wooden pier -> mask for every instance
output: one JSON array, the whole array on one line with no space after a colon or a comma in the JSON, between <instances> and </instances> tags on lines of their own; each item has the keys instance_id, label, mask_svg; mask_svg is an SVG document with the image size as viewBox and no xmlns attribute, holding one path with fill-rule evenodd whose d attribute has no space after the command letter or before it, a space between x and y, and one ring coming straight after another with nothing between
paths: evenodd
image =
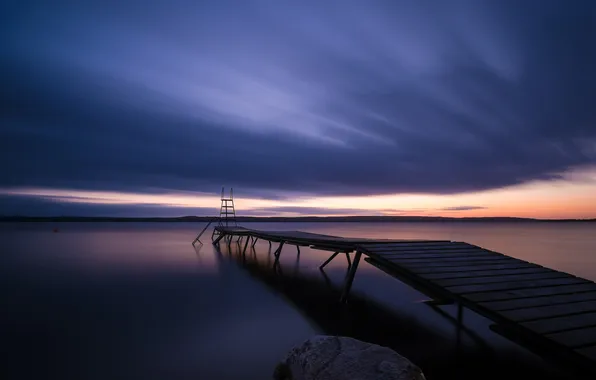
<instances>
[{"instance_id":1,"label":"wooden pier","mask_svg":"<svg viewBox=\"0 0 596 380\"><path fill-rule=\"evenodd\" d=\"M254 245L258 239L279 244L275 252L276 264L285 245L295 245L299 254L299 247L304 246L333 252L332 256L321 267L343 252L347 256L348 270L343 287L341 301L346 301L362 255L373 265L406 283L433 299L436 305L454 303L458 306L458 319L461 323L463 306L495 322L490 327L495 332L517 342L541 355L556 359L581 370L596 374L596 283L466 243L443 240L385 240L358 238L347 238L296 231L269 231L255 230L242 227L216 227L218 235L213 243L218 244L223 238L244 238L243 253L250 244Z\"/></svg>"}]
</instances>

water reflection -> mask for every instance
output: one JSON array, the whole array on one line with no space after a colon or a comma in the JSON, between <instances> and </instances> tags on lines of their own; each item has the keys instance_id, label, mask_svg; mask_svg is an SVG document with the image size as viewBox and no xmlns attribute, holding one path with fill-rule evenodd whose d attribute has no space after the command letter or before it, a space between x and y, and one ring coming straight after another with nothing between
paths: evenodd
<instances>
[{"instance_id":1,"label":"water reflection","mask_svg":"<svg viewBox=\"0 0 596 380\"><path fill-rule=\"evenodd\" d=\"M556 379L577 378L570 375L566 375L544 363L521 356L517 350L493 349L490 344L465 325L458 325L455 319L436 305L428 305L453 324L453 329L457 331L454 339L447 339L444 335L406 314L357 293L351 294L349 304L338 303L341 283L335 282L323 271L304 270L300 265L301 254L297 254L288 246L284 263L271 258L276 247L260 250L252 248L243 253L239 247L232 245L223 245L215 251L223 258L233 261L254 278L285 299L326 334L346 336L390 347L406 356L422 368L429 379L457 378L464 379L470 378L501 379L514 373L531 378ZM465 334L474 344L470 345L462 344L461 334Z\"/></svg>"},{"instance_id":2,"label":"water reflection","mask_svg":"<svg viewBox=\"0 0 596 380\"><path fill-rule=\"evenodd\" d=\"M0 270L0 343L7 353L1 356L2 379L43 378L197 378L214 379L269 378L277 361L294 345L317 333L348 335L393 347L423 367L429 379L459 378L497 378L520 374L528 377L557 378L538 360L490 331L488 321L469 312L464 315L465 326L480 339L464 331L457 351L456 327L419 300L424 296L361 260L348 308L337 305L338 294L348 263L340 256L325 267L325 275L318 268L332 253L302 248L299 257L294 246L285 247L277 266L273 254L277 246L260 241L241 256L242 247L236 241L221 246L221 252L208 243L195 252L190 243L204 225L189 223L62 223L58 234L51 232L55 225L39 224L0 224L0 237L3 241ZM252 228L304 230L330 235L393 238L451 238L470 242L544 264L549 261L566 262L569 266L594 276L594 232L588 226L575 229L557 225L517 226L481 224L360 224L344 223L272 224L254 224ZM448 317L455 315L449 306L442 306Z\"/></svg>"}]
</instances>

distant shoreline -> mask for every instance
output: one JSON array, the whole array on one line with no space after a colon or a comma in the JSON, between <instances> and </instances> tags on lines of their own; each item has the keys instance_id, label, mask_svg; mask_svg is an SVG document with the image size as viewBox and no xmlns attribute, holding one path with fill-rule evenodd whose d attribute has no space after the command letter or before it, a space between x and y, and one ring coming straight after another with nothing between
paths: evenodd
<instances>
[{"instance_id":1,"label":"distant shoreline","mask_svg":"<svg viewBox=\"0 0 596 380\"><path fill-rule=\"evenodd\" d=\"M423 222L526 222L538 222L542 223L565 222L596 222L596 219L541 219L506 217L464 217L460 218L452 217L414 216L355 216L327 217L305 216L303 217L236 217L237 222L327 222L357 222L361 223L365 222L376 223ZM211 217L186 216L180 217L85 217L71 216L49 217L2 216L0 217L0 222L163 222L189 223L196 222L209 222L217 217Z\"/></svg>"}]
</instances>

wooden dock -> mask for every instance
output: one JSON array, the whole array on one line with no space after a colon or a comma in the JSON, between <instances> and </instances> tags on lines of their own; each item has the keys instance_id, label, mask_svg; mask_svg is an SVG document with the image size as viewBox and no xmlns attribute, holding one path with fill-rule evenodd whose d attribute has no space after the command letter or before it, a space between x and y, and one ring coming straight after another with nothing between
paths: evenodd
<instances>
[{"instance_id":1,"label":"wooden dock","mask_svg":"<svg viewBox=\"0 0 596 380\"><path fill-rule=\"evenodd\" d=\"M245 238L243 253L251 241L253 246L258 239L280 243L275 252L276 264L285 245L293 245L297 247L303 246L335 252L324 265L340 253L345 253L348 259L348 269L342 293L342 302L347 298L362 255L367 256L367 261L432 298L439 304L456 303L458 307L458 318L461 322L462 307L466 307L494 322L492 330L542 355L559 360L578 369L596 374L596 283L466 243L441 240L386 240L336 237L297 231L264 231L237 227L227 228L217 227L219 235L213 244L217 244L224 238L238 237Z\"/></svg>"}]
</instances>

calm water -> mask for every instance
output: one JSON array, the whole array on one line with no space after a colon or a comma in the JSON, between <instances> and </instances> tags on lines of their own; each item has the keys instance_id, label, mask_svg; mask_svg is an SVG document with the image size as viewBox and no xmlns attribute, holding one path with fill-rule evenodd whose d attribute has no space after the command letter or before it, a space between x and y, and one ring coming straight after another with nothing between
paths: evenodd
<instances>
[{"instance_id":1,"label":"calm water","mask_svg":"<svg viewBox=\"0 0 596 380\"><path fill-rule=\"evenodd\" d=\"M0 280L0 344L2 348L0 374L3 379L49 378L104 379L136 378L155 379L269 379L277 361L293 346L315 334L344 334L392 347L422 367L429 379L453 378L498 378L523 373L544 378L557 378L566 376L525 350L489 331L489 321L466 310L464 317L466 329L458 334L450 318L455 314L451 306L442 307L443 315L422 302L426 297L363 261L359 269L349 307L337 307L337 289L347 269L344 259L333 260L324 277L317 269L330 253L302 248L299 258L294 247L283 248L280 270L273 270L268 243L260 242L242 258L237 244L217 250L208 243L196 252L190 244L202 224L134 224L130 223L40 224L0 224L1 253ZM596 281L596 225L588 224L398 223L394 224L324 223L247 224L250 228L301 230L333 235L361 237L445 239L460 240Z\"/></svg>"}]
</instances>

